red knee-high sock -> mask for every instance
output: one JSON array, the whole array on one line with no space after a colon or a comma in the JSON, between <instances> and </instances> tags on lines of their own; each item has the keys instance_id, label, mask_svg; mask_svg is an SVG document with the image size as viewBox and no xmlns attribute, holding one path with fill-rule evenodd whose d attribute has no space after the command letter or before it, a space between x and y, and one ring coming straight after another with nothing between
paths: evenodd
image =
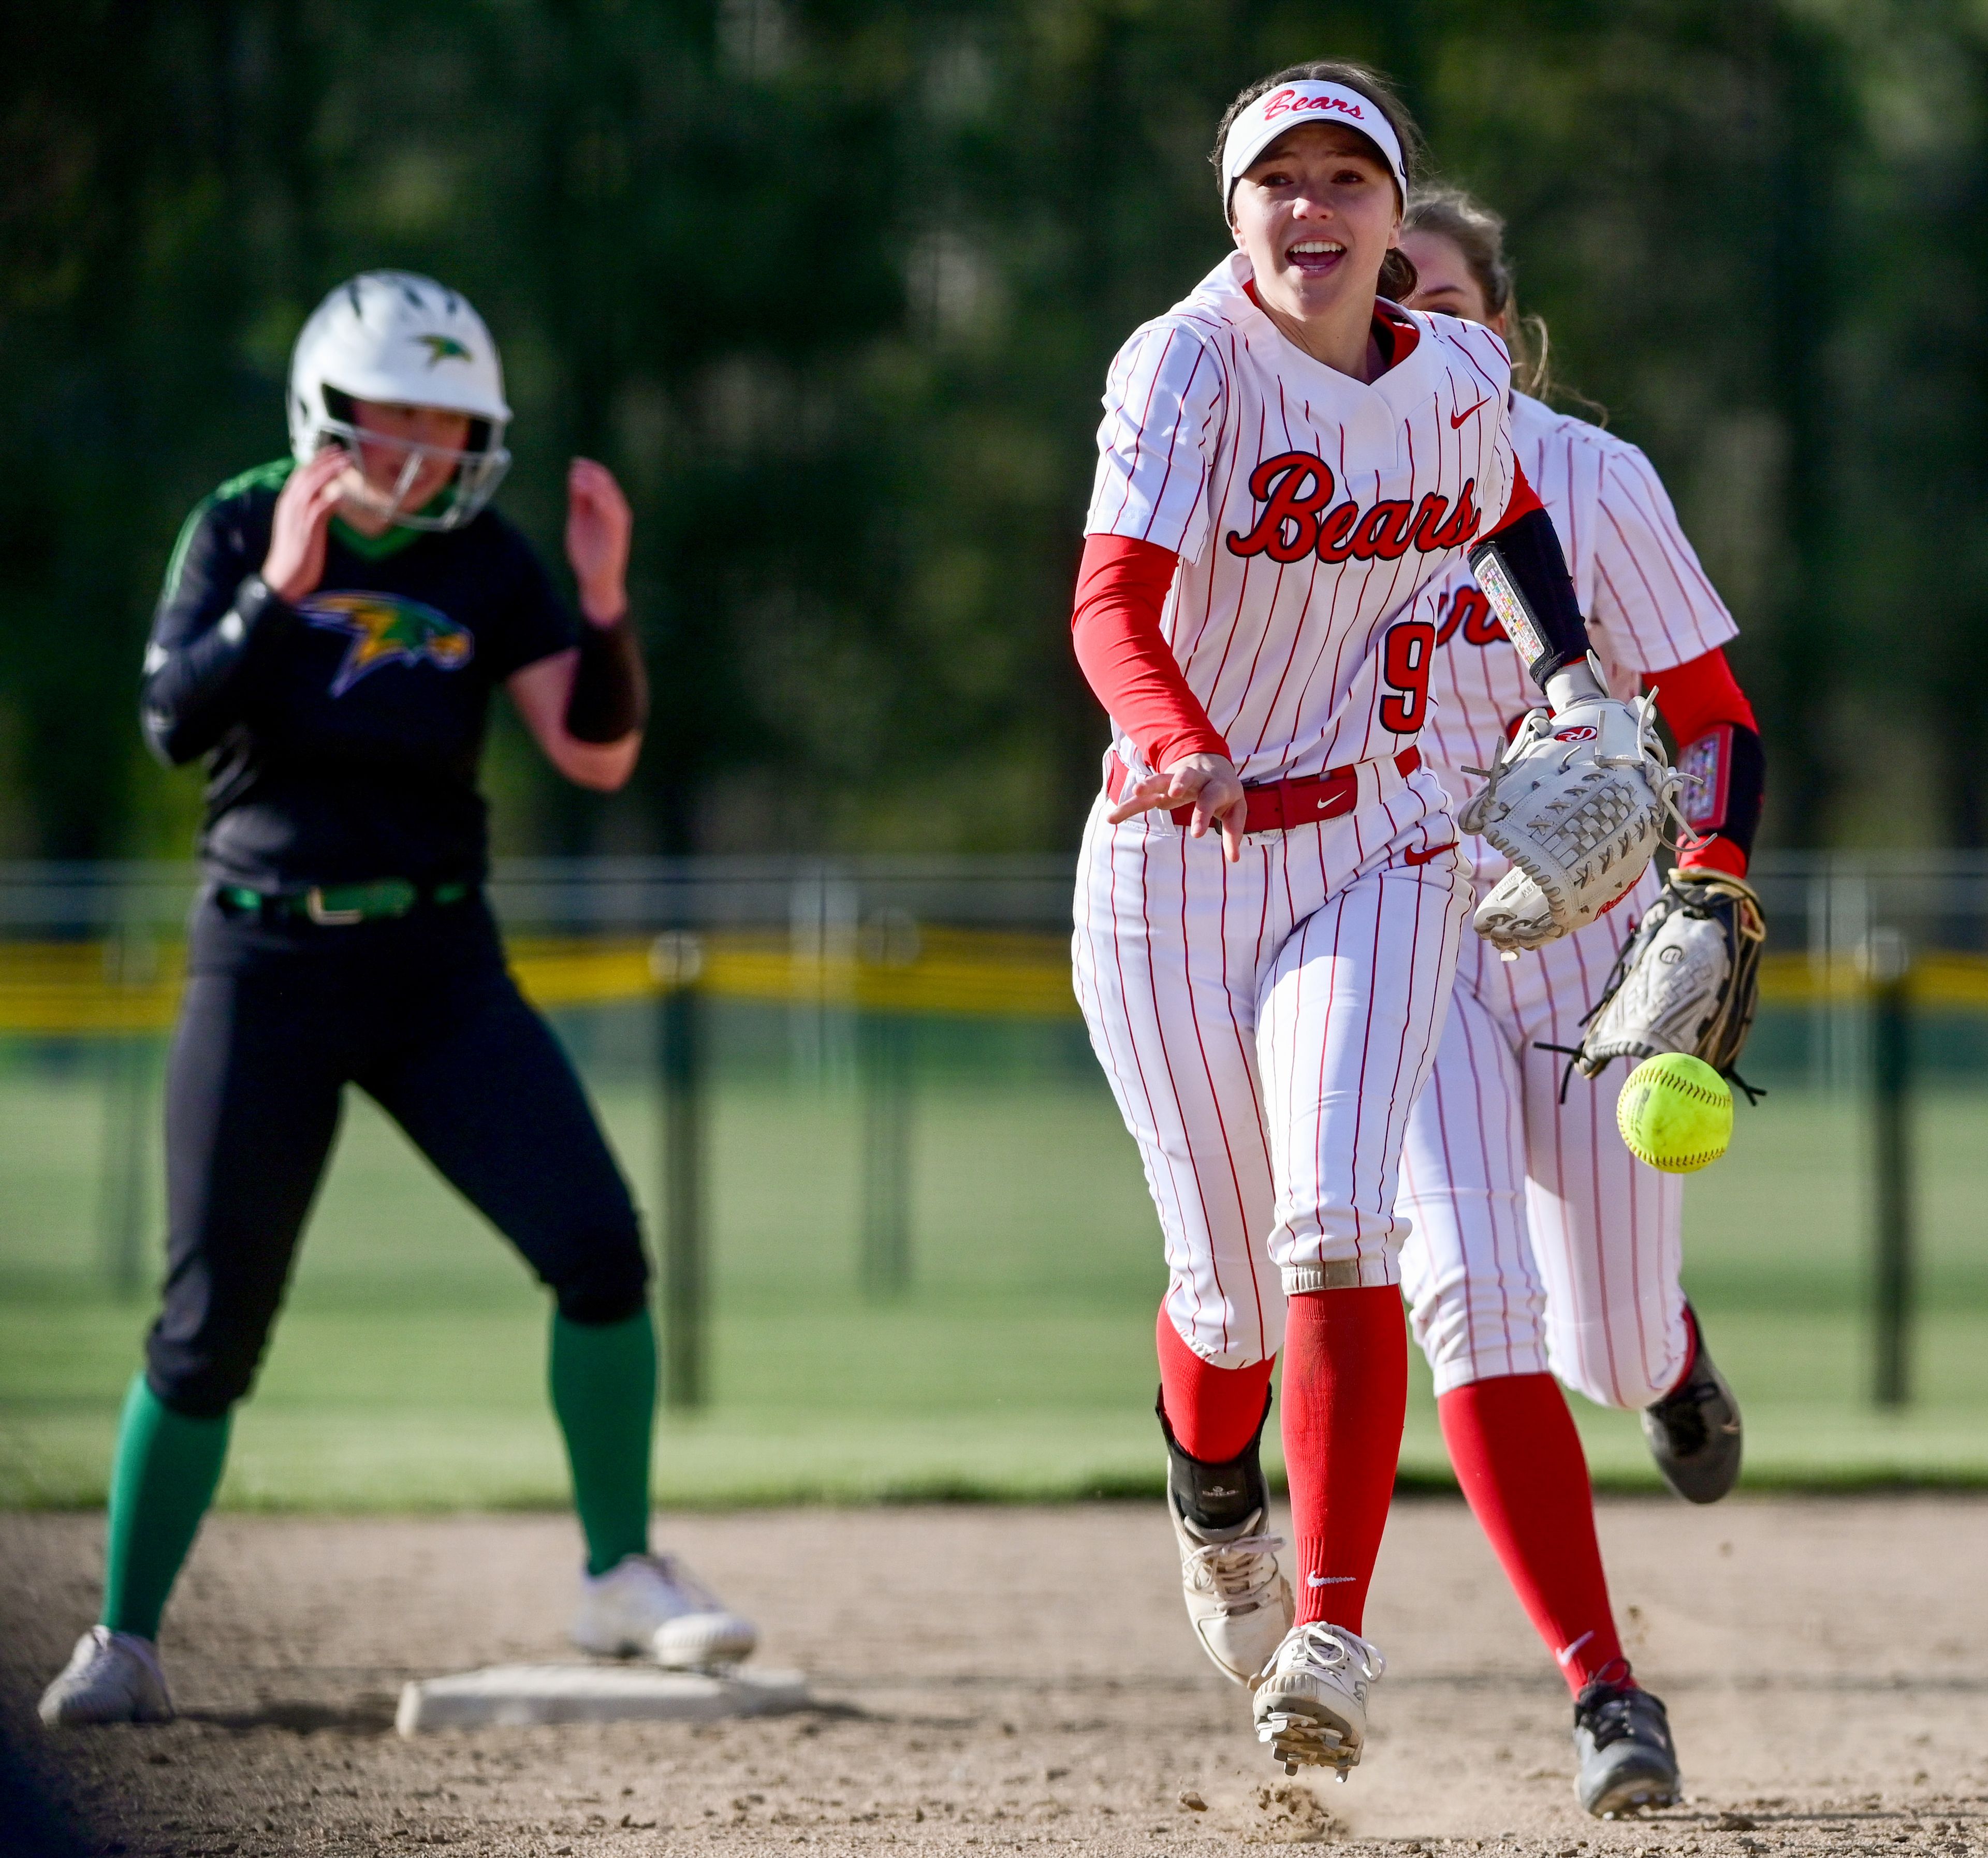
<instances>
[{"instance_id":1,"label":"red knee-high sock","mask_svg":"<svg viewBox=\"0 0 1988 1858\"><path fill-rule=\"evenodd\" d=\"M1441 1427L1462 1488L1534 1627L1551 1649L1574 1694L1611 1664L1626 1673L1596 1536L1590 1481L1583 1450L1564 1394L1550 1374L1534 1373L1494 1378L1466 1385L1439 1397Z\"/></svg>"},{"instance_id":2,"label":"red knee-high sock","mask_svg":"<svg viewBox=\"0 0 1988 1858\"><path fill-rule=\"evenodd\" d=\"M1239 1457L1256 1435L1265 1412L1266 1397L1275 1358L1232 1370L1212 1366L1198 1356L1178 1335L1163 1305L1158 1317L1156 1339L1165 1414L1176 1442L1188 1455L1205 1464L1226 1464Z\"/></svg>"},{"instance_id":3,"label":"red knee-high sock","mask_svg":"<svg viewBox=\"0 0 1988 1858\"><path fill-rule=\"evenodd\" d=\"M1325 1621L1358 1632L1390 1504L1402 1436L1407 1386L1406 1337L1400 1291L1392 1285L1300 1294L1290 1299L1283 1377L1282 1427L1299 1563L1295 1575L1297 1623Z\"/></svg>"}]
</instances>

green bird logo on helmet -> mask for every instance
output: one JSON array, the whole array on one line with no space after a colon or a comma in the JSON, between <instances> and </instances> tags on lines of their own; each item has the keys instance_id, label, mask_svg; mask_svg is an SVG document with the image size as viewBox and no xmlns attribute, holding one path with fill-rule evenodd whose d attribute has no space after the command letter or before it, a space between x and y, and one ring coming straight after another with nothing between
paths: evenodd
<instances>
[{"instance_id":1,"label":"green bird logo on helmet","mask_svg":"<svg viewBox=\"0 0 1988 1858\"><path fill-rule=\"evenodd\" d=\"M429 366L432 368L445 360L458 359L465 360L472 359L471 351L452 336L429 331L418 336L417 340L428 349L430 355Z\"/></svg>"},{"instance_id":2,"label":"green bird logo on helmet","mask_svg":"<svg viewBox=\"0 0 1988 1858\"><path fill-rule=\"evenodd\" d=\"M287 399L292 454L306 463L329 441L356 449L359 440L351 416L353 400L443 408L469 416L471 434L448 482L440 495L418 511L401 509L397 500L384 513L400 527L450 530L472 521L492 496L511 461L502 441L512 414L505 397L501 362L486 326L465 298L433 279L410 272L378 271L361 273L334 288L306 322L293 349ZM402 441L409 453L429 449Z\"/></svg>"}]
</instances>

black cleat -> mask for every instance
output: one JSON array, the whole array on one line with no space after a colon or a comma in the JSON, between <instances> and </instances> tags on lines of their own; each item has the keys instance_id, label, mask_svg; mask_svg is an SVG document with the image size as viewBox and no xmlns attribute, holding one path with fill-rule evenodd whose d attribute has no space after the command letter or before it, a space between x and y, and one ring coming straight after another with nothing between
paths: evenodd
<instances>
[{"instance_id":1,"label":"black cleat","mask_svg":"<svg viewBox=\"0 0 1988 1858\"><path fill-rule=\"evenodd\" d=\"M1736 1396L1709 1355L1695 1312L1686 1306L1694 1341L1692 1364L1684 1379L1668 1396L1643 1410L1641 1421L1647 1442L1660 1472L1675 1493L1689 1502L1702 1505L1716 1502L1732 1491L1740 1473L1743 1443L1742 1420Z\"/></svg>"},{"instance_id":2,"label":"black cleat","mask_svg":"<svg viewBox=\"0 0 1988 1858\"><path fill-rule=\"evenodd\" d=\"M1181 1448L1167 1419L1163 1391L1155 1406L1168 1451L1168 1505L1179 1550L1185 1604L1197 1638L1212 1660L1230 1681L1247 1686L1269 1667L1293 1624L1294 1596L1276 1559L1283 1540L1270 1532L1270 1492L1260 1461L1260 1437L1270 1404L1268 1395L1256 1434L1236 1458L1223 1464L1195 1460Z\"/></svg>"},{"instance_id":3,"label":"black cleat","mask_svg":"<svg viewBox=\"0 0 1988 1858\"><path fill-rule=\"evenodd\" d=\"M1655 1695L1639 1688L1598 1679L1585 1686L1575 1703L1574 1738L1580 1764L1574 1786L1584 1809L1595 1817L1609 1819L1646 1809L1675 1804L1679 1797L1679 1775L1665 1706Z\"/></svg>"}]
</instances>

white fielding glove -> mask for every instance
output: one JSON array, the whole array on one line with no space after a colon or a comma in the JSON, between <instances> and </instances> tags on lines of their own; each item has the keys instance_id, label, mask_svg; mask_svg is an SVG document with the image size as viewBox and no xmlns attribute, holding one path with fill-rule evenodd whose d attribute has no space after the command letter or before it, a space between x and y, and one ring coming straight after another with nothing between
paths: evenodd
<instances>
[{"instance_id":1,"label":"white fielding glove","mask_svg":"<svg viewBox=\"0 0 1988 1858\"><path fill-rule=\"evenodd\" d=\"M1488 785L1458 815L1462 830L1481 835L1514 867L1479 906L1473 920L1476 931L1503 951L1536 948L1587 925L1631 890L1652 860L1680 779L1666 762L1654 722L1652 697L1627 702L1598 693L1576 697L1550 715L1543 709L1530 711L1491 770L1466 770L1486 775Z\"/></svg>"}]
</instances>

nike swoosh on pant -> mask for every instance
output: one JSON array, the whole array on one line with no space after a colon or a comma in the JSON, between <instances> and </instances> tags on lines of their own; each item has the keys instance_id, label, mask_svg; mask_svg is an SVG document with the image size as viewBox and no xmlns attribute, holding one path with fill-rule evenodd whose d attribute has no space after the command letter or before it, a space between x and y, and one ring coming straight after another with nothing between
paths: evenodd
<instances>
[{"instance_id":1,"label":"nike swoosh on pant","mask_svg":"<svg viewBox=\"0 0 1988 1858\"><path fill-rule=\"evenodd\" d=\"M1563 1649L1556 1650L1554 1654L1558 1664L1564 1667L1576 1656L1582 1647L1595 1637L1595 1631L1591 1628Z\"/></svg>"},{"instance_id":2,"label":"nike swoosh on pant","mask_svg":"<svg viewBox=\"0 0 1988 1858\"><path fill-rule=\"evenodd\" d=\"M1330 1584L1346 1584L1352 1583L1357 1577L1349 1576L1322 1576L1314 1574L1307 1574L1306 1579L1308 1586L1317 1587Z\"/></svg>"}]
</instances>

